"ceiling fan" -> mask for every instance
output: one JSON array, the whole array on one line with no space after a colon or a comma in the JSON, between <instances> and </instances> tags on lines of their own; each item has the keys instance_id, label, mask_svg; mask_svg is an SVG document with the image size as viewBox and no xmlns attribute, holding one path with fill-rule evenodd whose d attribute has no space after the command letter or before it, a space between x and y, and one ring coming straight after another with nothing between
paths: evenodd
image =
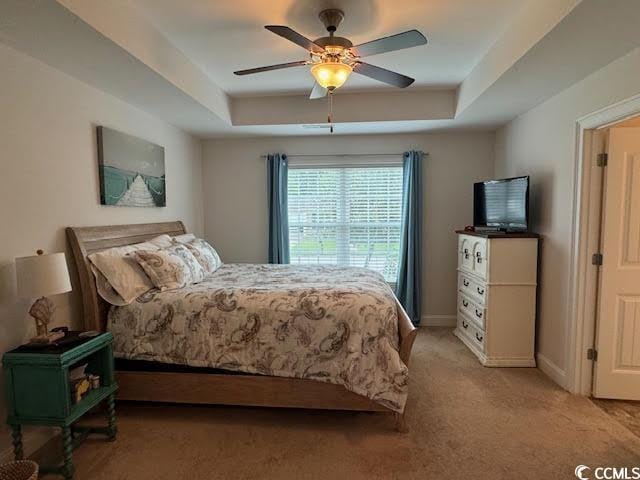
<instances>
[{"instance_id":1,"label":"ceiling fan","mask_svg":"<svg viewBox=\"0 0 640 480\"><path fill-rule=\"evenodd\" d=\"M349 39L333 35L344 18L344 13L337 9L327 9L320 12L319 17L330 35L312 41L287 26L267 25L266 29L306 49L309 53L309 59L237 71L233 74L245 75L300 66L311 65L310 70L315 80L310 96L311 99L321 98L343 85L353 71L357 73L400 88L406 88L414 82L413 78L364 62L360 58L426 44L428 39L416 29L353 46Z\"/></svg>"}]
</instances>

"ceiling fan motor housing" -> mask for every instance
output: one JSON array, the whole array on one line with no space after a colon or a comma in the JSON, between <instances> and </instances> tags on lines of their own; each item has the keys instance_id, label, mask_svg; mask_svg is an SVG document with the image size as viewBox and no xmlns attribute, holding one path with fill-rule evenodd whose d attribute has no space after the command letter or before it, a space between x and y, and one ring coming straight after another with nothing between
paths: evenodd
<instances>
[{"instance_id":1,"label":"ceiling fan motor housing","mask_svg":"<svg viewBox=\"0 0 640 480\"><path fill-rule=\"evenodd\" d=\"M329 33L329 36L317 38L314 42L324 48L326 52L322 59L325 61L341 61L353 45L351 41L344 37L334 36L334 33L344 18L344 12L338 9L325 9L319 13L319 17L322 22Z\"/></svg>"},{"instance_id":2,"label":"ceiling fan motor housing","mask_svg":"<svg viewBox=\"0 0 640 480\"><path fill-rule=\"evenodd\" d=\"M351 48L353 45L351 41L346 38L342 37L330 36L322 37L314 40L314 43L321 46L326 49L326 47L331 46L336 46L341 47L345 49Z\"/></svg>"},{"instance_id":3,"label":"ceiling fan motor housing","mask_svg":"<svg viewBox=\"0 0 640 480\"><path fill-rule=\"evenodd\" d=\"M339 25L344 19L344 12L338 9L325 9L319 13L319 17L321 21L324 25L327 31L332 35L337 29Z\"/></svg>"}]
</instances>

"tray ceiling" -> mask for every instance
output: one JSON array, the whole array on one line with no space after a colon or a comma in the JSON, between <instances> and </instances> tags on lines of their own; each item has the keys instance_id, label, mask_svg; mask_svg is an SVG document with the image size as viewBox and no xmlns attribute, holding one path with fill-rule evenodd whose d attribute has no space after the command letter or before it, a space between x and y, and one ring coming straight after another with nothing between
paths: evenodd
<instances>
[{"instance_id":1,"label":"tray ceiling","mask_svg":"<svg viewBox=\"0 0 640 480\"><path fill-rule=\"evenodd\" d=\"M460 84L496 40L526 0L356 0L329 1L309 0L247 0L225 1L197 0L127 0L137 9L192 61L201 67L210 78L226 92L232 95L298 93L310 90L313 80L307 68L302 67L239 78L231 72L240 69L306 59L305 51L264 29L265 24L284 24L313 39L327 34L317 17L319 11L328 7L342 8L345 18L337 33L350 39L356 44L415 28L427 35L429 45L368 57L368 62L414 77L416 81L412 88L454 87ZM342 90L388 90L394 88L359 75L353 75Z\"/></svg>"},{"instance_id":2,"label":"tray ceiling","mask_svg":"<svg viewBox=\"0 0 640 480\"><path fill-rule=\"evenodd\" d=\"M3 0L0 41L200 137L219 137L235 135L329 135L327 128L307 128L326 121L327 101L308 99L312 78L305 67L238 78L231 73L237 69L304 58L305 51L262 28L266 24L285 24L312 38L324 34L316 12L327 7L341 7L347 15L341 33L358 43L417 27L429 37L429 45L366 58L372 63L416 77L416 84L401 90L354 75L336 94L334 105L335 134L367 134L456 129L494 129L640 46L640 7L627 0L402 0L269 0L109 0Z\"/></svg>"}]
</instances>

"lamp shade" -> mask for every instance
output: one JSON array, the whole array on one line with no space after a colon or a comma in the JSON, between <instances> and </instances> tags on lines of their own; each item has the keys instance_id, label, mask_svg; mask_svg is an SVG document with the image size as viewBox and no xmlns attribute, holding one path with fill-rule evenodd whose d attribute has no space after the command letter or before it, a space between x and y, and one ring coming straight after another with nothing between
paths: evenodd
<instances>
[{"instance_id":1,"label":"lamp shade","mask_svg":"<svg viewBox=\"0 0 640 480\"><path fill-rule=\"evenodd\" d=\"M17 293L21 297L30 298L54 295L64 293L72 290L64 252L51 254L31 256L27 257L16 258Z\"/></svg>"},{"instance_id":2,"label":"lamp shade","mask_svg":"<svg viewBox=\"0 0 640 480\"><path fill-rule=\"evenodd\" d=\"M343 85L352 72L352 67L344 63L331 61L316 64L311 67L311 72L318 84L325 88L330 89L338 88Z\"/></svg>"}]
</instances>

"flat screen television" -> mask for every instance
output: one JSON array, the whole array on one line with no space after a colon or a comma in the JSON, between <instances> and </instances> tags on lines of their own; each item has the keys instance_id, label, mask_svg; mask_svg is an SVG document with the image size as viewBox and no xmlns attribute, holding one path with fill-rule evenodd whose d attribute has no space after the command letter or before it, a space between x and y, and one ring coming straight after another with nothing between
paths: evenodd
<instances>
[{"instance_id":1,"label":"flat screen television","mask_svg":"<svg viewBox=\"0 0 640 480\"><path fill-rule=\"evenodd\" d=\"M502 230L511 231L524 231L528 230L529 210L529 176L518 177L474 183L474 227L496 227Z\"/></svg>"}]
</instances>

